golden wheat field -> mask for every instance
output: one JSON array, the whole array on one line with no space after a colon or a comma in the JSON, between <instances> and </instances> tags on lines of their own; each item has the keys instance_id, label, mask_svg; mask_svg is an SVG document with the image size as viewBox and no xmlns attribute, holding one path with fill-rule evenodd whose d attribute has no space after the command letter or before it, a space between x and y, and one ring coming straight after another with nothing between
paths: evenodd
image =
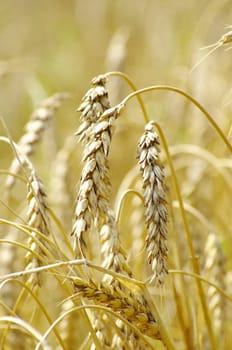
<instances>
[{"instance_id":1,"label":"golden wheat field","mask_svg":"<svg viewBox=\"0 0 232 350\"><path fill-rule=\"evenodd\" d=\"M198 1L98 0L93 1L71 0L0 0L0 301L0 350L37 350L131 350L227 350L231 349L232 319L232 50L231 0Z\"/></svg>"}]
</instances>

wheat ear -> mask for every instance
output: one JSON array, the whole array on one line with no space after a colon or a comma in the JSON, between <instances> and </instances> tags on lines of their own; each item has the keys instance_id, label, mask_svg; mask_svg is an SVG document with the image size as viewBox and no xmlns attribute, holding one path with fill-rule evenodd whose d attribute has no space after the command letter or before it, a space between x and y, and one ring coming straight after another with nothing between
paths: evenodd
<instances>
[{"instance_id":1,"label":"wheat ear","mask_svg":"<svg viewBox=\"0 0 232 350\"><path fill-rule=\"evenodd\" d=\"M41 181L38 177L34 169L31 169L31 172L28 185L28 193L27 197L28 201L28 210L27 214L28 218L28 224L32 230L30 236L28 240L28 246L30 250L26 255L26 262L27 264L26 269L34 268L40 266L40 262L36 255L44 255L42 250L35 239L36 238L43 244L45 243L42 237L38 237L37 233L33 229L37 230L43 235L48 236L50 232L50 226L49 219L47 213L48 207L46 197L46 192L44 187ZM28 281L34 285L32 286L41 286L41 275L38 273L31 275Z\"/></svg>"},{"instance_id":2,"label":"wheat ear","mask_svg":"<svg viewBox=\"0 0 232 350\"><path fill-rule=\"evenodd\" d=\"M74 251L77 252L77 244L81 252L85 255L83 250L87 247L83 235L91 231L91 229L95 221L97 229L99 229L101 225L106 219L109 207L109 200L111 192L111 186L109 176L108 156L112 135L114 123L120 112L119 108L112 108L105 111L98 122L88 127L88 138L86 142L83 158L84 166L81 175L80 186L76 205L74 223L72 232L74 236Z\"/></svg>"},{"instance_id":3,"label":"wheat ear","mask_svg":"<svg viewBox=\"0 0 232 350\"><path fill-rule=\"evenodd\" d=\"M74 279L74 284L78 291L74 296L79 297L84 297L94 302L94 303L109 307L112 310L126 318L130 322L134 325L144 334L155 339L160 339L160 336L157 323L149 309L149 308L144 299L140 295L136 295L131 292L127 289L126 293L122 289L115 286L104 284L100 284L98 287L93 281L87 282L82 281L84 280Z\"/></svg>"},{"instance_id":4,"label":"wheat ear","mask_svg":"<svg viewBox=\"0 0 232 350\"><path fill-rule=\"evenodd\" d=\"M26 124L25 129L25 134L21 138L18 143L19 149L21 154L26 156L30 156L35 150L36 146L40 141L42 137L44 131L49 121L54 115L57 110L60 106L63 100L69 97L69 93L57 93L52 96L44 100L41 104L33 113L30 118L30 121ZM10 172L17 174L21 167L17 159L14 159L10 167ZM6 182L6 189L9 191L15 183L15 177L9 176Z\"/></svg>"},{"instance_id":5,"label":"wheat ear","mask_svg":"<svg viewBox=\"0 0 232 350\"><path fill-rule=\"evenodd\" d=\"M148 262L151 266L153 273L152 281L162 284L167 273L168 273L167 260L168 253L167 240L167 229L168 213L166 197L166 188L163 167L159 158L160 149L159 146L160 144L158 135L155 130L154 122L151 121L146 125L144 133L140 139L138 146L138 158L141 174L142 172L145 209L145 215L147 230L146 243L146 247L148 254Z\"/></svg>"}]
</instances>

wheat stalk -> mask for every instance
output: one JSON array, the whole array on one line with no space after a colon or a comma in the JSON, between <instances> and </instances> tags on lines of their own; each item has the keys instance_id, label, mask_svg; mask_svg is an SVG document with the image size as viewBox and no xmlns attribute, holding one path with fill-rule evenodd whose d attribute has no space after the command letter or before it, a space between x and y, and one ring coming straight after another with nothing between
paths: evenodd
<instances>
[{"instance_id":1,"label":"wheat stalk","mask_svg":"<svg viewBox=\"0 0 232 350\"><path fill-rule=\"evenodd\" d=\"M154 122L151 121L146 125L144 133L140 139L138 146L138 160L143 179L143 183L145 208L145 214L147 230L146 243L146 247L148 254L148 262L151 266L153 273L152 281L156 281L158 284L162 284L167 273L168 273L167 260L168 253L167 242L167 228L168 214L166 196L166 188L163 167L159 158L160 149L159 148L160 143L158 135L155 130Z\"/></svg>"}]
</instances>

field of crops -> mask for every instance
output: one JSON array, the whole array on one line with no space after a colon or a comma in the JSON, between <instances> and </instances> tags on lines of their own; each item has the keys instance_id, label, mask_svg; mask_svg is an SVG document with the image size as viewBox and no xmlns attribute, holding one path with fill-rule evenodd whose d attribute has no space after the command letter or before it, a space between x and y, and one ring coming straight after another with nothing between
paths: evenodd
<instances>
[{"instance_id":1,"label":"field of crops","mask_svg":"<svg viewBox=\"0 0 232 350\"><path fill-rule=\"evenodd\" d=\"M0 0L0 296L0 349L91 350L111 349L198 350L228 350L231 345L232 303L232 91L232 43L231 4L229 0L196 1L102 0L90 1L72 0L64 1Z\"/></svg>"}]
</instances>

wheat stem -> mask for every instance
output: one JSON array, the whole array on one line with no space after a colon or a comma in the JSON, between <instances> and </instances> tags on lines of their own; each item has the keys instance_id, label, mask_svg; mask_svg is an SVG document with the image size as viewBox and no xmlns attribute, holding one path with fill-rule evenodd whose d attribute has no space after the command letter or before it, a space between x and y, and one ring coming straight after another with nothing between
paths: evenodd
<instances>
[{"instance_id":1,"label":"wheat stem","mask_svg":"<svg viewBox=\"0 0 232 350\"><path fill-rule=\"evenodd\" d=\"M126 198L132 195L136 196L141 200L142 204L144 203L144 199L141 193L133 189L128 189L121 193L119 198L118 203L116 210L116 221L120 227L120 219L121 213L125 204Z\"/></svg>"},{"instance_id":2,"label":"wheat stem","mask_svg":"<svg viewBox=\"0 0 232 350\"><path fill-rule=\"evenodd\" d=\"M154 91L162 91L162 90L174 92L183 96L192 102L203 114L208 120L211 125L219 135L227 147L231 154L232 152L232 146L227 139L225 135L218 125L214 120L212 117L200 103L194 98L189 94L182 90L175 87L163 85L154 85L156 86L152 86L138 90L130 94L124 99L121 101L122 105L125 105L129 100L138 95L144 93ZM147 122L147 119L145 119L145 122Z\"/></svg>"},{"instance_id":3,"label":"wheat stem","mask_svg":"<svg viewBox=\"0 0 232 350\"><path fill-rule=\"evenodd\" d=\"M138 91L137 87L136 86L133 82L131 78L126 74L122 72L116 71L114 72L109 72L105 74L108 77L112 76L116 76L121 77L126 81L133 91ZM147 124L149 122L149 118L143 101L139 93L138 95L136 95L139 104L143 113L144 117L144 118Z\"/></svg>"},{"instance_id":4,"label":"wheat stem","mask_svg":"<svg viewBox=\"0 0 232 350\"><path fill-rule=\"evenodd\" d=\"M155 123L156 127L158 130L165 151L172 176L172 181L173 181L177 196L180 207L181 214L185 230L185 232L192 260L193 271L198 274L200 274L198 262L196 258L189 226L186 214L184 208L182 197L177 179L175 171L171 157L169 151L166 140L163 133L162 129L159 124ZM208 331L211 344L213 350L216 350L216 342L212 327L212 325L206 300L201 282L197 279L196 282L201 302Z\"/></svg>"},{"instance_id":5,"label":"wheat stem","mask_svg":"<svg viewBox=\"0 0 232 350\"><path fill-rule=\"evenodd\" d=\"M232 294L231 296L229 295L221 288L213 282L200 275L197 274L189 271L186 271L174 269L169 269L169 274L179 274L188 276L194 278L198 279L213 287L214 288L220 293L227 299L231 302L232 302Z\"/></svg>"}]
</instances>

